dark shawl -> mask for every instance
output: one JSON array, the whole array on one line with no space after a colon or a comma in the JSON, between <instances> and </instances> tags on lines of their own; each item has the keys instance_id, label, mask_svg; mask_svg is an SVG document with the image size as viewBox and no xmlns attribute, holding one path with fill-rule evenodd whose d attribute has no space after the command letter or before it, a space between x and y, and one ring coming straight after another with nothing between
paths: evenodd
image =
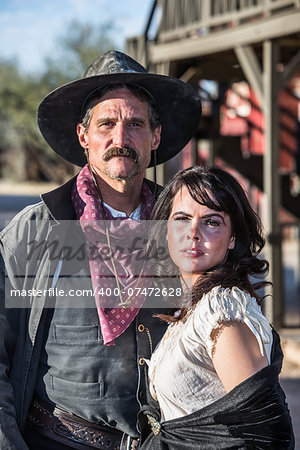
<instances>
[{"instance_id":1,"label":"dark shawl","mask_svg":"<svg viewBox=\"0 0 300 450\"><path fill-rule=\"evenodd\" d=\"M139 412L139 416L141 431L141 450L163 450L226 449L294 449L294 438L291 420L288 407L285 401L285 395L277 379L281 369L283 356L278 335L273 329L272 363L241 383L223 397L200 410L183 417L159 423L159 409L153 400ZM155 436L149 425L147 414L156 420L161 430Z\"/></svg>"}]
</instances>

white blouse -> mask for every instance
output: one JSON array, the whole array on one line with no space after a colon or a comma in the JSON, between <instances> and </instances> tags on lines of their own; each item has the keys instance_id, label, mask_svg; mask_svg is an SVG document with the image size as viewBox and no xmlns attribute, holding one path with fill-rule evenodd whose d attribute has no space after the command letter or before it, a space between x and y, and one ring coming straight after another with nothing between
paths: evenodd
<instances>
[{"instance_id":1,"label":"white blouse","mask_svg":"<svg viewBox=\"0 0 300 450\"><path fill-rule=\"evenodd\" d=\"M233 321L244 322L254 334L258 342L261 354L266 354L269 362L272 344L272 330L268 321L264 316L256 300L247 293L236 287L230 288L224 288L217 286L204 296L194 309L189 311L183 320L169 325L165 334L153 353L151 360L147 362L149 366L150 392L159 403L163 420L169 420L190 414L217 400L226 394L224 387L217 375L212 360L212 354L214 343L211 337L212 330L218 328L220 322Z\"/></svg>"}]
</instances>

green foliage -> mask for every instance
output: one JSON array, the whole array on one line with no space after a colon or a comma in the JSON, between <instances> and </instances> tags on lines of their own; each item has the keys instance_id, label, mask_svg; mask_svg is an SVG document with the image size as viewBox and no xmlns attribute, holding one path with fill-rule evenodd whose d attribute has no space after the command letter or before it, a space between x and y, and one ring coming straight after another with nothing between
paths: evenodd
<instances>
[{"instance_id":1,"label":"green foliage","mask_svg":"<svg viewBox=\"0 0 300 450\"><path fill-rule=\"evenodd\" d=\"M43 82L54 88L67 82L82 77L86 69L91 62L107 50L117 47L109 36L113 28L111 24L102 24L98 29L88 24L83 24L76 20L70 22L66 29L65 34L57 39L56 53L45 58L46 70L43 76Z\"/></svg>"},{"instance_id":2,"label":"green foliage","mask_svg":"<svg viewBox=\"0 0 300 450\"><path fill-rule=\"evenodd\" d=\"M2 146L4 142L7 146L6 137L6 133L2 134L9 125L13 125L16 130L27 127L32 123L33 105L33 96L29 89L30 89L30 82L28 77L21 76L15 64L11 63L6 64L2 63L0 66L0 111Z\"/></svg>"},{"instance_id":3,"label":"green foliage","mask_svg":"<svg viewBox=\"0 0 300 450\"><path fill-rule=\"evenodd\" d=\"M8 178L22 180L38 180L42 178L53 181L61 182L74 170L72 166L57 156L49 147L43 139L36 124L36 112L41 99L55 88L67 82L81 77L87 67L94 59L107 50L116 47L109 36L112 29L110 24L101 25L97 28L73 20L67 27L65 33L57 39L56 53L45 59L45 71L38 78L34 75L25 75L20 72L15 61L0 61L0 175Z\"/></svg>"}]
</instances>

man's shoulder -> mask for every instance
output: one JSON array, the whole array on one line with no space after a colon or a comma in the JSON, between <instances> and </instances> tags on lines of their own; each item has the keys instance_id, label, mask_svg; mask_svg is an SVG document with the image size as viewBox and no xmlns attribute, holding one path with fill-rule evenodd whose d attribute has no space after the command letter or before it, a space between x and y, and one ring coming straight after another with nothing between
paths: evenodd
<instances>
[{"instance_id":1,"label":"man's shoulder","mask_svg":"<svg viewBox=\"0 0 300 450\"><path fill-rule=\"evenodd\" d=\"M25 207L15 215L7 225L1 232L1 235L4 231L5 232L18 223L24 223L29 220L37 218L43 218L44 216L49 217L49 213L48 213L44 203L42 202L44 201L39 201L38 203L32 204Z\"/></svg>"},{"instance_id":2,"label":"man's shoulder","mask_svg":"<svg viewBox=\"0 0 300 450\"><path fill-rule=\"evenodd\" d=\"M31 233L38 232L48 228L51 222L66 219L72 219L74 210L71 201L71 188L74 182L74 178L66 183L47 193L41 195L41 201L37 203L27 206L15 215L7 225L0 233L0 237L2 241L9 239L14 235L17 237L22 238L31 229ZM67 217L63 217L64 213Z\"/></svg>"},{"instance_id":3,"label":"man's shoulder","mask_svg":"<svg viewBox=\"0 0 300 450\"><path fill-rule=\"evenodd\" d=\"M8 245L14 247L19 242L23 240L26 235L30 234L34 235L38 233L38 228L41 228L41 224L46 225L49 223L49 212L42 201L33 205L29 205L22 210L14 216L12 220L8 224L0 233L0 239L4 245Z\"/></svg>"}]
</instances>

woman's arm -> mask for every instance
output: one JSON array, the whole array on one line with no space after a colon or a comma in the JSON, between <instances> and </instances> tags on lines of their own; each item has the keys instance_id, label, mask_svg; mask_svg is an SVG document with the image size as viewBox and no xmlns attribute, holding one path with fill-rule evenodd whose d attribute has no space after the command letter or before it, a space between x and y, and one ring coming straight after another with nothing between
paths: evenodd
<instances>
[{"instance_id":1,"label":"woman's arm","mask_svg":"<svg viewBox=\"0 0 300 450\"><path fill-rule=\"evenodd\" d=\"M257 339L247 325L241 322L232 321L220 323L220 327L212 331L211 336L215 344L214 346L212 360L218 376L223 384L226 391L228 392L243 381L253 375L264 367L268 365L267 356L261 354Z\"/></svg>"}]
</instances>

